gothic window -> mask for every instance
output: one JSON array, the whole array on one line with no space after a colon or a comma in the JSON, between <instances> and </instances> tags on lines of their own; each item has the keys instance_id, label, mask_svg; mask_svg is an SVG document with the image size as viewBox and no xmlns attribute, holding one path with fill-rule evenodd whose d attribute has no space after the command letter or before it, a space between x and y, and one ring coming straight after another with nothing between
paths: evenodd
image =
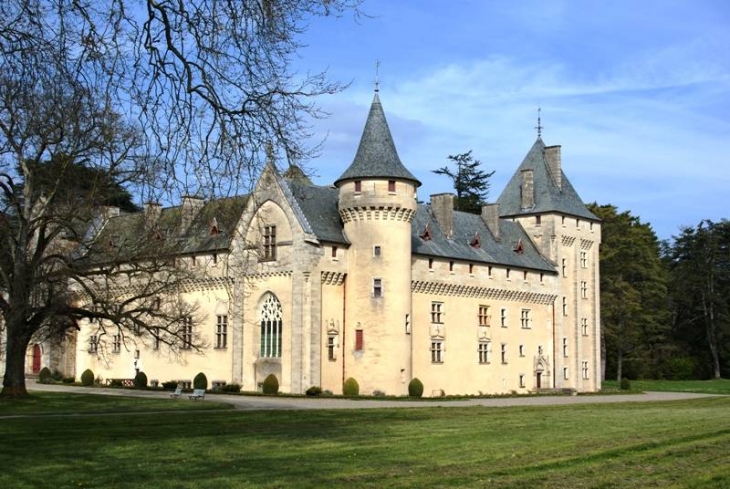
<instances>
[{"instance_id":1,"label":"gothic window","mask_svg":"<svg viewBox=\"0 0 730 489\"><path fill-rule=\"evenodd\" d=\"M277 298L272 294L268 292L261 309L260 315L261 319L260 326L260 358L280 358L282 350L282 335L283 313L281 304Z\"/></svg>"}]
</instances>

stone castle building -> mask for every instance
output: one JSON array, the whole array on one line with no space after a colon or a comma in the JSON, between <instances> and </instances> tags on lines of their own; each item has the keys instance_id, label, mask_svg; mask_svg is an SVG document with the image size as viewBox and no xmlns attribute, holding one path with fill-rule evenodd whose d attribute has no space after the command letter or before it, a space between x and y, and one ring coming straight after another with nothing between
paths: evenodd
<instances>
[{"instance_id":1,"label":"stone castle building","mask_svg":"<svg viewBox=\"0 0 730 489\"><path fill-rule=\"evenodd\" d=\"M244 391L257 391L266 375L276 374L282 392L303 393L313 385L341 394L344 379L355 377L363 394L406 395L411 378L421 379L425 395L526 392L557 387L592 392L600 389L599 219L587 209L562 170L560 146L546 146L539 136L496 202L482 207L481 216L455 211L453 194L432 195L427 205L417 200L418 179L401 162L376 91L354 161L331 186L317 186L293 170L281 175L268 163L250 195L207 202L188 196L180 206L163 209L151 204L141 213L109 217L98 238L112 241L133 219L158 219L160 230L181 241L176 259L200 271L199 279L190 282L181 293L182 300L198 306L198 314L190 320L189 331L205 345L201 353L190 349L171 356L149 336L109 335L101 344L94 323L82 324L70 357L76 376L89 367L102 379L131 378L141 368L153 383L174 380L189 384L198 372L204 372L211 384L238 383Z\"/></svg>"}]
</instances>

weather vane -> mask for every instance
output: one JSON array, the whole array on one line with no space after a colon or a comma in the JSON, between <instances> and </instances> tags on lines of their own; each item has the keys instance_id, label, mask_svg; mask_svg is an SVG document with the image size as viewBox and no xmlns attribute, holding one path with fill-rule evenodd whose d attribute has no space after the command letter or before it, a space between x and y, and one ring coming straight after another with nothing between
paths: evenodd
<instances>
[{"instance_id":1,"label":"weather vane","mask_svg":"<svg viewBox=\"0 0 730 489\"><path fill-rule=\"evenodd\" d=\"M541 108L542 107L538 106L538 111L537 126L536 126L538 138L540 138L543 126L541 124Z\"/></svg>"},{"instance_id":2,"label":"weather vane","mask_svg":"<svg viewBox=\"0 0 730 489\"><path fill-rule=\"evenodd\" d=\"M379 92L379 69L380 61L378 60L376 60L376 65L375 84L375 91L376 93Z\"/></svg>"}]
</instances>

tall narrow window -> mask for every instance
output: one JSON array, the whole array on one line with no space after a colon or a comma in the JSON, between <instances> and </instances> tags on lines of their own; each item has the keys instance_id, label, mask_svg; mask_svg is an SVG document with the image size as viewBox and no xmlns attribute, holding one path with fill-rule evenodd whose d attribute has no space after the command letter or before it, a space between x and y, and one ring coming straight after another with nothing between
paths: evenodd
<instances>
[{"instance_id":1,"label":"tall narrow window","mask_svg":"<svg viewBox=\"0 0 730 489\"><path fill-rule=\"evenodd\" d=\"M276 260L276 226L273 225L269 226L264 226L263 235L263 257L262 261L272 261Z\"/></svg>"},{"instance_id":2,"label":"tall narrow window","mask_svg":"<svg viewBox=\"0 0 730 489\"><path fill-rule=\"evenodd\" d=\"M587 361L583 361L582 364L582 377L584 380L589 379L589 370L588 363Z\"/></svg>"},{"instance_id":3,"label":"tall narrow window","mask_svg":"<svg viewBox=\"0 0 730 489\"><path fill-rule=\"evenodd\" d=\"M501 362L502 364L506 364L507 362L507 345L504 343L502 343L501 346Z\"/></svg>"},{"instance_id":4,"label":"tall narrow window","mask_svg":"<svg viewBox=\"0 0 730 489\"><path fill-rule=\"evenodd\" d=\"M382 279L380 278L374 278L373 281L373 297L375 298L379 298L383 296L383 288Z\"/></svg>"},{"instance_id":5,"label":"tall narrow window","mask_svg":"<svg viewBox=\"0 0 730 489\"><path fill-rule=\"evenodd\" d=\"M358 329L354 332L356 333L355 338L355 350L358 351L362 351L364 348L364 333L362 329Z\"/></svg>"},{"instance_id":6,"label":"tall narrow window","mask_svg":"<svg viewBox=\"0 0 730 489\"><path fill-rule=\"evenodd\" d=\"M155 350L159 350L161 342L160 335L160 328L158 327L154 327L156 328L152 328L153 342L153 349Z\"/></svg>"},{"instance_id":7,"label":"tall narrow window","mask_svg":"<svg viewBox=\"0 0 730 489\"><path fill-rule=\"evenodd\" d=\"M381 255L381 246L379 245L375 245L373 248L373 256L376 257L380 257Z\"/></svg>"},{"instance_id":8,"label":"tall narrow window","mask_svg":"<svg viewBox=\"0 0 730 489\"><path fill-rule=\"evenodd\" d=\"M564 357L568 357L568 340L567 338L563 338L562 341L562 352Z\"/></svg>"},{"instance_id":9,"label":"tall narrow window","mask_svg":"<svg viewBox=\"0 0 730 489\"><path fill-rule=\"evenodd\" d=\"M455 262L451 261L449 263L449 271L452 272L454 271L454 263Z\"/></svg>"},{"instance_id":10,"label":"tall narrow window","mask_svg":"<svg viewBox=\"0 0 730 489\"><path fill-rule=\"evenodd\" d=\"M431 258L429 258L428 265L429 270L433 270L434 260Z\"/></svg>"},{"instance_id":11,"label":"tall narrow window","mask_svg":"<svg viewBox=\"0 0 730 489\"><path fill-rule=\"evenodd\" d=\"M443 341L431 341L431 362L439 364L443 362L442 351L443 353Z\"/></svg>"},{"instance_id":12,"label":"tall narrow window","mask_svg":"<svg viewBox=\"0 0 730 489\"><path fill-rule=\"evenodd\" d=\"M478 346L478 350L479 362L481 364L490 364L491 342L480 342Z\"/></svg>"},{"instance_id":13,"label":"tall narrow window","mask_svg":"<svg viewBox=\"0 0 730 489\"><path fill-rule=\"evenodd\" d=\"M472 275L473 275L474 269L474 264L470 263L469 266L469 274Z\"/></svg>"},{"instance_id":14,"label":"tall narrow window","mask_svg":"<svg viewBox=\"0 0 730 489\"><path fill-rule=\"evenodd\" d=\"M524 345L519 345L518 349L520 358L525 356L525 349Z\"/></svg>"},{"instance_id":15,"label":"tall narrow window","mask_svg":"<svg viewBox=\"0 0 730 489\"><path fill-rule=\"evenodd\" d=\"M388 191L392 193L394 193L396 190L396 182L393 180L389 180L388 183Z\"/></svg>"},{"instance_id":16,"label":"tall narrow window","mask_svg":"<svg viewBox=\"0 0 730 489\"><path fill-rule=\"evenodd\" d=\"M530 329L531 327L531 310L529 309L522 309L521 312L521 325L522 329Z\"/></svg>"},{"instance_id":17,"label":"tall narrow window","mask_svg":"<svg viewBox=\"0 0 730 489\"><path fill-rule=\"evenodd\" d=\"M588 319L586 318L582 318L581 321L581 327L582 335L584 336L588 336Z\"/></svg>"},{"instance_id":18,"label":"tall narrow window","mask_svg":"<svg viewBox=\"0 0 730 489\"><path fill-rule=\"evenodd\" d=\"M490 326L489 321L489 306L485 305L479 305L478 314L478 324L481 326Z\"/></svg>"},{"instance_id":19,"label":"tall narrow window","mask_svg":"<svg viewBox=\"0 0 730 489\"><path fill-rule=\"evenodd\" d=\"M260 337L260 358L280 358L282 354L282 337L283 313L281 304L277 298L272 294L268 293L261 310Z\"/></svg>"},{"instance_id":20,"label":"tall narrow window","mask_svg":"<svg viewBox=\"0 0 730 489\"><path fill-rule=\"evenodd\" d=\"M89 345L88 352L91 353L97 353L98 349L98 336L96 335L91 335L89 339Z\"/></svg>"},{"instance_id":21,"label":"tall narrow window","mask_svg":"<svg viewBox=\"0 0 730 489\"><path fill-rule=\"evenodd\" d=\"M331 257L333 258L337 258L337 253L338 249L337 246L333 246L331 250Z\"/></svg>"},{"instance_id":22,"label":"tall narrow window","mask_svg":"<svg viewBox=\"0 0 730 489\"><path fill-rule=\"evenodd\" d=\"M222 349L227 347L227 337L228 315L217 315L216 332L215 331L216 343L215 348Z\"/></svg>"},{"instance_id":23,"label":"tall narrow window","mask_svg":"<svg viewBox=\"0 0 730 489\"><path fill-rule=\"evenodd\" d=\"M443 302L431 302L431 323L441 324L443 319Z\"/></svg>"},{"instance_id":24,"label":"tall narrow window","mask_svg":"<svg viewBox=\"0 0 730 489\"><path fill-rule=\"evenodd\" d=\"M541 216L539 215L538 214L535 218L535 222L536 226L540 226L541 224Z\"/></svg>"},{"instance_id":25,"label":"tall narrow window","mask_svg":"<svg viewBox=\"0 0 730 489\"><path fill-rule=\"evenodd\" d=\"M588 262L587 253L586 251L582 251L581 250L580 255L581 268L588 268Z\"/></svg>"},{"instance_id":26,"label":"tall narrow window","mask_svg":"<svg viewBox=\"0 0 730 489\"><path fill-rule=\"evenodd\" d=\"M121 349L121 335L119 334L114 334L112 340L112 352L115 353L120 353Z\"/></svg>"},{"instance_id":27,"label":"tall narrow window","mask_svg":"<svg viewBox=\"0 0 730 489\"><path fill-rule=\"evenodd\" d=\"M503 307L500 311L500 323L501 327L507 327L507 309Z\"/></svg>"},{"instance_id":28,"label":"tall narrow window","mask_svg":"<svg viewBox=\"0 0 730 489\"><path fill-rule=\"evenodd\" d=\"M563 258L562 261L562 273L563 277L567 277L567 259Z\"/></svg>"},{"instance_id":29,"label":"tall narrow window","mask_svg":"<svg viewBox=\"0 0 730 489\"><path fill-rule=\"evenodd\" d=\"M568 314L568 306L567 299L568 298L564 297L562 299L562 312L563 316L567 316Z\"/></svg>"},{"instance_id":30,"label":"tall narrow window","mask_svg":"<svg viewBox=\"0 0 730 489\"><path fill-rule=\"evenodd\" d=\"M335 361L336 359L336 336L334 335L329 335L328 338L327 342L328 360L331 361Z\"/></svg>"},{"instance_id":31,"label":"tall narrow window","mask_svg":"<svg viewBox=\"0 0 730 489\"><path fill-rule=\"evenodd\" d=\"M581 297L585 299L586 298L588 297L587 284L587 282L585 281L581 281Z\"/></svg>"},{"instance_id":32,"label":"tall narrow window","mask_svg":"<svg viewBox=\"0 0 730 489\"><path fill-rule=\"evenodd\" d=\"M519 377L519 387L524 388L525 386L525 376L524 374L520 374Z\"/></svg>"},{"instance_id":33,"label":"tall narrow window","mask_svg":"<svg viewBox=\"0 0 730 489\"><path fill-rule=\"evenodd\" d=\"M193 341L193 321L191 316L186 316L181 320L180 337L182 343L181 348L184 349L191 349Z\"/></svg>"}]
</instances>

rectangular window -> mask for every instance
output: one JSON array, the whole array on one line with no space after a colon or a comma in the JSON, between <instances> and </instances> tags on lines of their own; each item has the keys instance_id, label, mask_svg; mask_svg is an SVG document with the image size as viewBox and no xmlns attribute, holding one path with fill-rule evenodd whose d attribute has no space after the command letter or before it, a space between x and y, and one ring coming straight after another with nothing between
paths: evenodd
<instances>
[{"instance_id":1,"label":"rectangular window","mask_svg":"<svg viewBox=\"0 0 730 489\"><path fill-rule=\"evenodd\" d=\"M215 331L216 343L215 348L222 349L227 347L227 337L228 315L217 315L216 332Z\"/></svg>"},{"instance_id":2,"label":"rectangular window","mask_svg":"<svg viewBox=\"0 0 730 489\"><path fill-rule=\"evenodd\" d=\"M121 335L119 334L114 334L112 340L112 352L115 353L120 353L121 349Z\"/></svg>"},{"instance_id":3,"label":"rectangular window","mask_svg":"<svg viewBox=\"0 0 730 489\"><path fill-rule=\"evenodd\" d=\"M503 307L500 311L500 326L506 328L508 324L507 323L507 309Z\"/></svg>"},{"instance_id":4,"label":"rectangular window","mask_svg":"<svg viewBox=\"0 0 730 489\"><path fill-rule=\"evenodd\" d=\"M327 344L328 358L329 361L335 361L336 359L336 337L333 335L329 335Z\"/></svg>"},{"instance_id":5,"label":"rectangular window","mask_svg":"<svg viewBox=\"0 0 730 489\"><path fill-rule=\"evenodd\" d=\"M487 342L482 342L478 344L478 348L479 364L489 364L490 362L491 343Z\"/></svg>"},{"instance_id":6,"label":"rectangular window","mask_svg":"<svg viewBox=\"0 0 730 489\"><path fill-rule=\"evenodd\" d=\"M455 262L451 261L449 263L449 271L452 272L454 271L454 263Z\"/></svg>"},{"instance_id":7,"label":"rectangular window","mask_svg":"<svg viewBox=\"0 0 730 489\"><path fill-rule=\"evenodd\" d=\"M469 274L472 275L473 275L474 267L474 265L470 263L469 266Z\"/></svg>"},{"instance_id":8,"label":"rectangular window","mask_svg":"<svg viewBox=\"0 0 730 489\"><path fill-rule=\"evenodd\" d=\"M524 351L525 351L524 346L525 345L519 345L519 355L520 357L524 357L525 356Z\"/></svg>"},{"instance_id":9,"label":"rectangular window","mask_svg":"<svg viewBox=\"0 0 730 489\"><path fill-rule=\"evenodd\" d=\"M563 277L567 277L567 259L563 258L562 261L562 275Z\"/></svg>"},{"instance_id":10,"label":"rectangular window","mask_svg":"<svg viewBox=\"0 0 730 489\"><path fill-rule=\"evenodd\" d=\"M191 349L192 347L193 325L191 316L187 316L182 319L182 326L180 332L180 336L182 343L181 349Z\"/></svg>"},{"instance_id":11,"label":"rectangular window","mask_svg":"<svg viewBox=\"0 0 730 489\"><path fill-rule=\"evenodd\" d=\"M358 193L362 191L362 182L358 180L357 179L354 183L355 187L355 192Z\"/></svg>"},{"instance_id":12,"label":"rectangular window","mask_svg":"<svg viewBox=\"0 0 730 489\"><path fill-rule=\"evenodd\" d=\"M525 386L525 376L524 374L520 374L519 377L519 387L524 388Z\"/></svg>"},{"instance_id":13,"label":"rectangular window","mask_svg":"<svg viewBox=\"0 0 730 489\"><path fill-rule=\"evenodd\" d=\"M589 370L588 363L587 361L583 361L582 364L582 377L585 381L585 379L589 379Z\"/></svg>"},{"instance_id":14,"label":"rectangular window","mask_svg":"<svg viewBox=\"0 0 730 489\"><path fill-rule=\"evenodd\" d=\"M563 355L564 357L568 357L568 340L567 338L563 338L562 341L562 349Z\"/></svg>"},{"instance_id":15,"label":"rectangular window","mask_svg":"<svg viewBox=\"0 0 730 489\"><path fill-rule=\"evenodd\" d=\"M567 316L568 314L568 306L567 299L568 298L564 297L562 299L562 312L563 316Z\"/></svg>"},{"instance_id":16,"label":"rectangular window","mask_svg":"<svg viewBox=\"0 0 730 489\"><path fill-rule=\"evenodd\" d=\"M377 245L373 247L373 256L376 257L380 257L381 255L381 246Z\"/></svg>"},{"instance_id":17,"label":"rectangular window","mask_svg":"<svg viewBox=\"0 0 730 489\"><path fill-rule=\"evenodd\" d=\"M528 280L528 273L529 272L525 271L523 273L523 280L526 281Z\"/></svg>"},{"instance_id":18,"label":"rectangular window","mask_svg":"<svg viewBox=\"0 0 730 489\"><path fill-rule=\"evenodd\" d=\"M437 364L443 363L442 352L442 341L431 341L431 362Z\"/></svg>"},{"instance_id":19,"label":"rectangular window","mask_svg":"<svg viewBox=\"0 0 730 489\"><path fill-rule=\"evenodd\" d=\"M88 352L91 353L97 353L98 351L98 336L96 335L91 335L89 339L89 345Z\"/></svg>"},{"instance_id":20,"label":"rectangular window","mask_svg":"<svg viewBox=\"0 0 730 489\"><path fill-rule=\"evenodd\" d=\"M393 180L389 180L388 183L388 191L392 193L394 193L396 190L396 182Z\"/></svg>"},{"instance_id":21,"label":"rectangular window","mask_svg":"<svg viewBox=\"0 0 730 489\"><path fill-rule=\"evenodd\" d=\"M375 298L379 298L383 296L383 290L382 279L378 278L374 278L373 281L373 297Z\"/></svg>"},{"instance_id":22,"label":"rectangular window","mask_svg":"<svg viewBox=\"0 0 730 489\"><path fill-rule=\"evenodd\" d=\"M587 286L587 282L585 281L581 281L581 297L585 299L586 298L588 297Z\"/></svg>"},{"instance_id":23,"label":"rectangular window","mask_svg":"<svg viewBox=\"0 0 730 489\"><path fill-rule=\"evenodd\" d=\"M212 261L214 265L218 263L218 255L217 253L213 253L212 256Z\"/></svg>"},{"instance_id":24,"label":"rectangular window","mask_svg":"<svg viewBox=\"0 0 730 489\"><path fill-rule=\"evenodd\" d=\"M569 379L568 368L569 367L564 367L563 370L563 376L564 380L568 380Z\"/></svg>"},{"instance_id":25,"label":"rectangular window","mask_svg":"<svg viewBox=\"0 0 730 489\"><path fill-rule=\"evenodd\" d=\"M488 266L487 272L488 270L488 276L491 277L492 275L493 268L492 266Z\"/></svg>"},{"instance_id":26,"label":"rectangular window","mask_svg":"<svg viewBox=\"0 0 730 489\"><path fill-rule=\"evenodd\" d=\"M331 257L333 258L337 258L337 254L338 248L335 246L333 246L331 250Z\"/></svg>"},{"instance_id":27,"label":"rectangular window","mask_svg":"<svg viewBox=\"0 0 730 489\"><path fill-rule=\"evenodd\" d=\"M541 216L539 215L538 214L535 218L535 222L536 226L540 226L541 224Z\"/></svg>"},{"instance_id":28,"label":"rectangular window","mask_svg":"<svg viewBox=\"0 0 730 489\"><path fill-rule=\"evenodd\" d=\"M354 332L356 333L355 338L355 350L357 351L361 351L363 350L364 342L364 333L362 329L358 329Z\"/></svg>"},{"instance_id":29,"label":"rectangular window","mask_svg":"<svg viewBox=\"0 0 730 489\"><path fill-rule=\"evenodd\" d=\"M272 225L273 226L264 226L263 239L263 257L262 261L272 261L276 260L276 226Z\"/></svg>"},{"instance_id":30,"label":"rectangular window","mask_svg":"<svg viewBox=\"0 0 730 489\"><path fill-rule=\"evenodd\" d=\"M507 269L506 270L506 279L508 279L509 281L510 275L511 270L509 268Z\"/></svg>"},{"instance_id":31,"label":"rectangular window","mask_svg":"<svg viewBox=\"0 0 730 489\"><path fill-rule=\"evenodd\" d=\"M521 312L521 325L522 329L530 329L531 327L531 310L529 309L522 309Z\"/></svg>"},{"instance_id":32,"label":"rectangular window","mask_svg":"<svg viewBox=\"0 0 730 489\"><path fill-rule=\"evenodd\" d=\"M430 258L428 264L428 266L429 270L433 270L434 260Z\"/></svg>"},{"instance_id":33,"label":"rectangular window","mask_svg":"<svg viewBox=\"0 0 730 489\"><path fill-rule=\"evenodd\" d=\"M501 363L503 364L507 364L507 345L504 343L502 343L501 346Z\"/></svg>"},{"instance_id":34,"label":"rectangular window","mask_svg":"<svg viewBox=\"0 0 730 489\"><path fill-rule=\"evenodd\" d=\"M443 311L443 303L439 302L431 302L431 323L441 324L443 319L444 312Z\"/></svg>"},{"instance_id":35,"label":"rectangular window","mask_svg":"<svg viewBox=\"0 0 730 489\"><path fill-rule=\"evenodd\" d=\"M478 322L479 326L490 326L489 306L485 305L479 305L478 314Z\"/></svg>"},{"instance_id":36,"label":"rectangular window","mask_svg":"<svg viewBox=\"0 0 730 489\"><path fill-rule=\"evenodd\" d=\"M581 321L581 327L582 335L584 336L588 336L588 322L587 318L582 318Z\"/></svg>"},{"instance_id":37,"label":"rectangular window","mask_svg":"<svg viewBox=\"0 0 730 489\"><path fill-rule=\"evenodd\" d=\"M580 258L581 268L588 268L588 263L587 252L585 251L581 251L580 254Z\"/></svg>"}]
</instances>

